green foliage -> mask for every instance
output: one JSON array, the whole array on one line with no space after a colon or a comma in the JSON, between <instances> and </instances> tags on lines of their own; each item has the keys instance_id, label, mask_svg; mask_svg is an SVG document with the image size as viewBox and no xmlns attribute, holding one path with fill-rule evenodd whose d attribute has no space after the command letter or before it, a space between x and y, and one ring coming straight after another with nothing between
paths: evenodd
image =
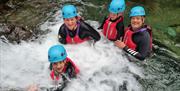
<instances>
[{"instance_id":1,"label":"green foliage","mask_svg":"<svg viewBox=\"0 0 180 91\"><path fill-rule=\"evenodd\" d=\"M170 36L175 37L176 37L176 32L173 28L169 27L167 28L167 32Z\"/></svg>"}]
</instances>

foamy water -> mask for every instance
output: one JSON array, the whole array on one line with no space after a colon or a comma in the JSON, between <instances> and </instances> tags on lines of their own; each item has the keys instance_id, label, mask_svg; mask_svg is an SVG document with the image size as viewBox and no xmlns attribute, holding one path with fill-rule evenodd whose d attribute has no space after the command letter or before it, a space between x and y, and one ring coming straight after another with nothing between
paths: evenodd
<instances>
[{"instance_id":1,"label":"foamy water","mask_svg":"<svg viewBox=\"0 0 180 91\"><path fill-rule=\"evenodd\" d=\"M144 77L142 68L139 67L133 63L129 62L124 55L122 50L114 46L114 44L101 37L101 40L99 41L93 46L91 42L86 42L81 44L73 45L64 45L67 51L68 55L75 63L80 69L80 73L77 79L73 79L69 85L65 89L65 91L118 91L118 87L122 85L124 81L127 82L127 87L128 91L143 91L141 86L133 75L137 75L141 77ZM39 86L46 86L50 85L49 71L48 70L49 63L47 57L47 52L49 47L56 44L60 44L58 41L57 36L60 25L63 23L62 18L56 17L55 22L47 22L42 25L42 29L48 29L52 31L46 35L42 38L36 41L32 42L23 42L18 45L14 45L0 42L0 47L1 51L0 52L0 78L1 84L0 89L5 88L24 88L31 84L39 84ZM86 21L91 24L95 29L98 27L98 23L95 21L90 21ZM98 32L101 30L97 30Z\"/></svg>"}]
</instances>

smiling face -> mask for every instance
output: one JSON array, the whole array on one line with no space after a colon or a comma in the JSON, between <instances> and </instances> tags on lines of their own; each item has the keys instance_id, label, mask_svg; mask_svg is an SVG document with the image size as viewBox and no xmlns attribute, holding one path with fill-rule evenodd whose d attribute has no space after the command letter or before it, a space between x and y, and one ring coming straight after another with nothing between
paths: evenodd
<instances>
[{"instance_id":1,"label":"smiling face","mask_svg":"<svg viewBox=\"0 0 180 91\"><path fill-rule=\"evenodd\" d=\"M63 73L62 72L65 66L65 62L66 64L65 59L64 61L56 62L57 63L52 63L52 66L53 70L59 73Z\"/></svg>"},{"instance_id":2,"label":"smiling face","mask_svg":"<svg viewBox=\"0 0 180 91\"><path fill-rule=\"evenodd\" d=\"M72 17L74 18L64 18L64 22L65 24L68 28L68 29L72 30L72 31L76 29L77 25L77 21L76 17Z\"/></svg>"},{"instance_id":3,"label":"smiling face","mask_svg":"<svg viewBox=\"0 0 180 91\"><path fill-rule=\"evenodd\" d=\"M142 27L144 23L145 17L141 16L134 16L132 17L131 18L131 25L133 30L136 30Z\"/></svg>"}]
</instances>

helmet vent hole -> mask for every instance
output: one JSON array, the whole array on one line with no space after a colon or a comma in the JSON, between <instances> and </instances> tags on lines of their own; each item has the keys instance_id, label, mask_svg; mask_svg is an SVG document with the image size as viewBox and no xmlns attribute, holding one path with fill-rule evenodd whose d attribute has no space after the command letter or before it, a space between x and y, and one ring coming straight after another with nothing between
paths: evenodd
<instances>
[{"instance_id":1,"label":"helmet vent hole","mask_svg":"<svg viewBox=\"0 0 180 91\"><path fill-rule=\"evenodd\" d=\"M64 53L61 53L61 56L64 56Z\"/></svg>"}]
</instances>

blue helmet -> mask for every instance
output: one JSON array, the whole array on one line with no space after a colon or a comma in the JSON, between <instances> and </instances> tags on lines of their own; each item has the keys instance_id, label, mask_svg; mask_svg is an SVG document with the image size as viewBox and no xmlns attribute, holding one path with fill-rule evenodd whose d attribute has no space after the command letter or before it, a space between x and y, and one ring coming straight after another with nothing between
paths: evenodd
<instances>
[{"instance_id":1,"label":"blue helmet","mask_svg":"<svg viewBox=\"0 0 180 91\"><path fill-rule=\"evenodd\" d=\"M77 16L77 10L75 6L73 5L66 5L64 6L63 6L62 10L62 14L63 18L72 18L76 16Z\"/></svg>"},{"instance_id":2,"label":"blue helmet","mask_svg":"<svg viewBox=\"0 0 180 91\"><path fill-rule=\"evenodd\" d=\"M59 62L64 60L65 58L66 60L67 55L66 51L64 47L60 45L55 45L51 47L48 51L48 59L50 63Z\"/></svg>"},{"instance_id":3,"label":"blue helmet","mask_svg":"<svg viewBox=\"0 0 180 91\"><path fill-rule=\"evenodd\" d=\"M109 12L114 13L116 14L124 11L126 6L125 3L125 1L123 0L112 0L109 7Z\"/></svg>"},{"instance_id":4,"label":"blue helmet","mask_svg":"<svg viewBox=\"0 0 180 91\"><path fill-rule=\"evenodd\" d=\"M143 7L141 6L136 6L132 8L130 12L130 17L135 16L145 16L145 11Z\"/></svg>"}]
</instances>

